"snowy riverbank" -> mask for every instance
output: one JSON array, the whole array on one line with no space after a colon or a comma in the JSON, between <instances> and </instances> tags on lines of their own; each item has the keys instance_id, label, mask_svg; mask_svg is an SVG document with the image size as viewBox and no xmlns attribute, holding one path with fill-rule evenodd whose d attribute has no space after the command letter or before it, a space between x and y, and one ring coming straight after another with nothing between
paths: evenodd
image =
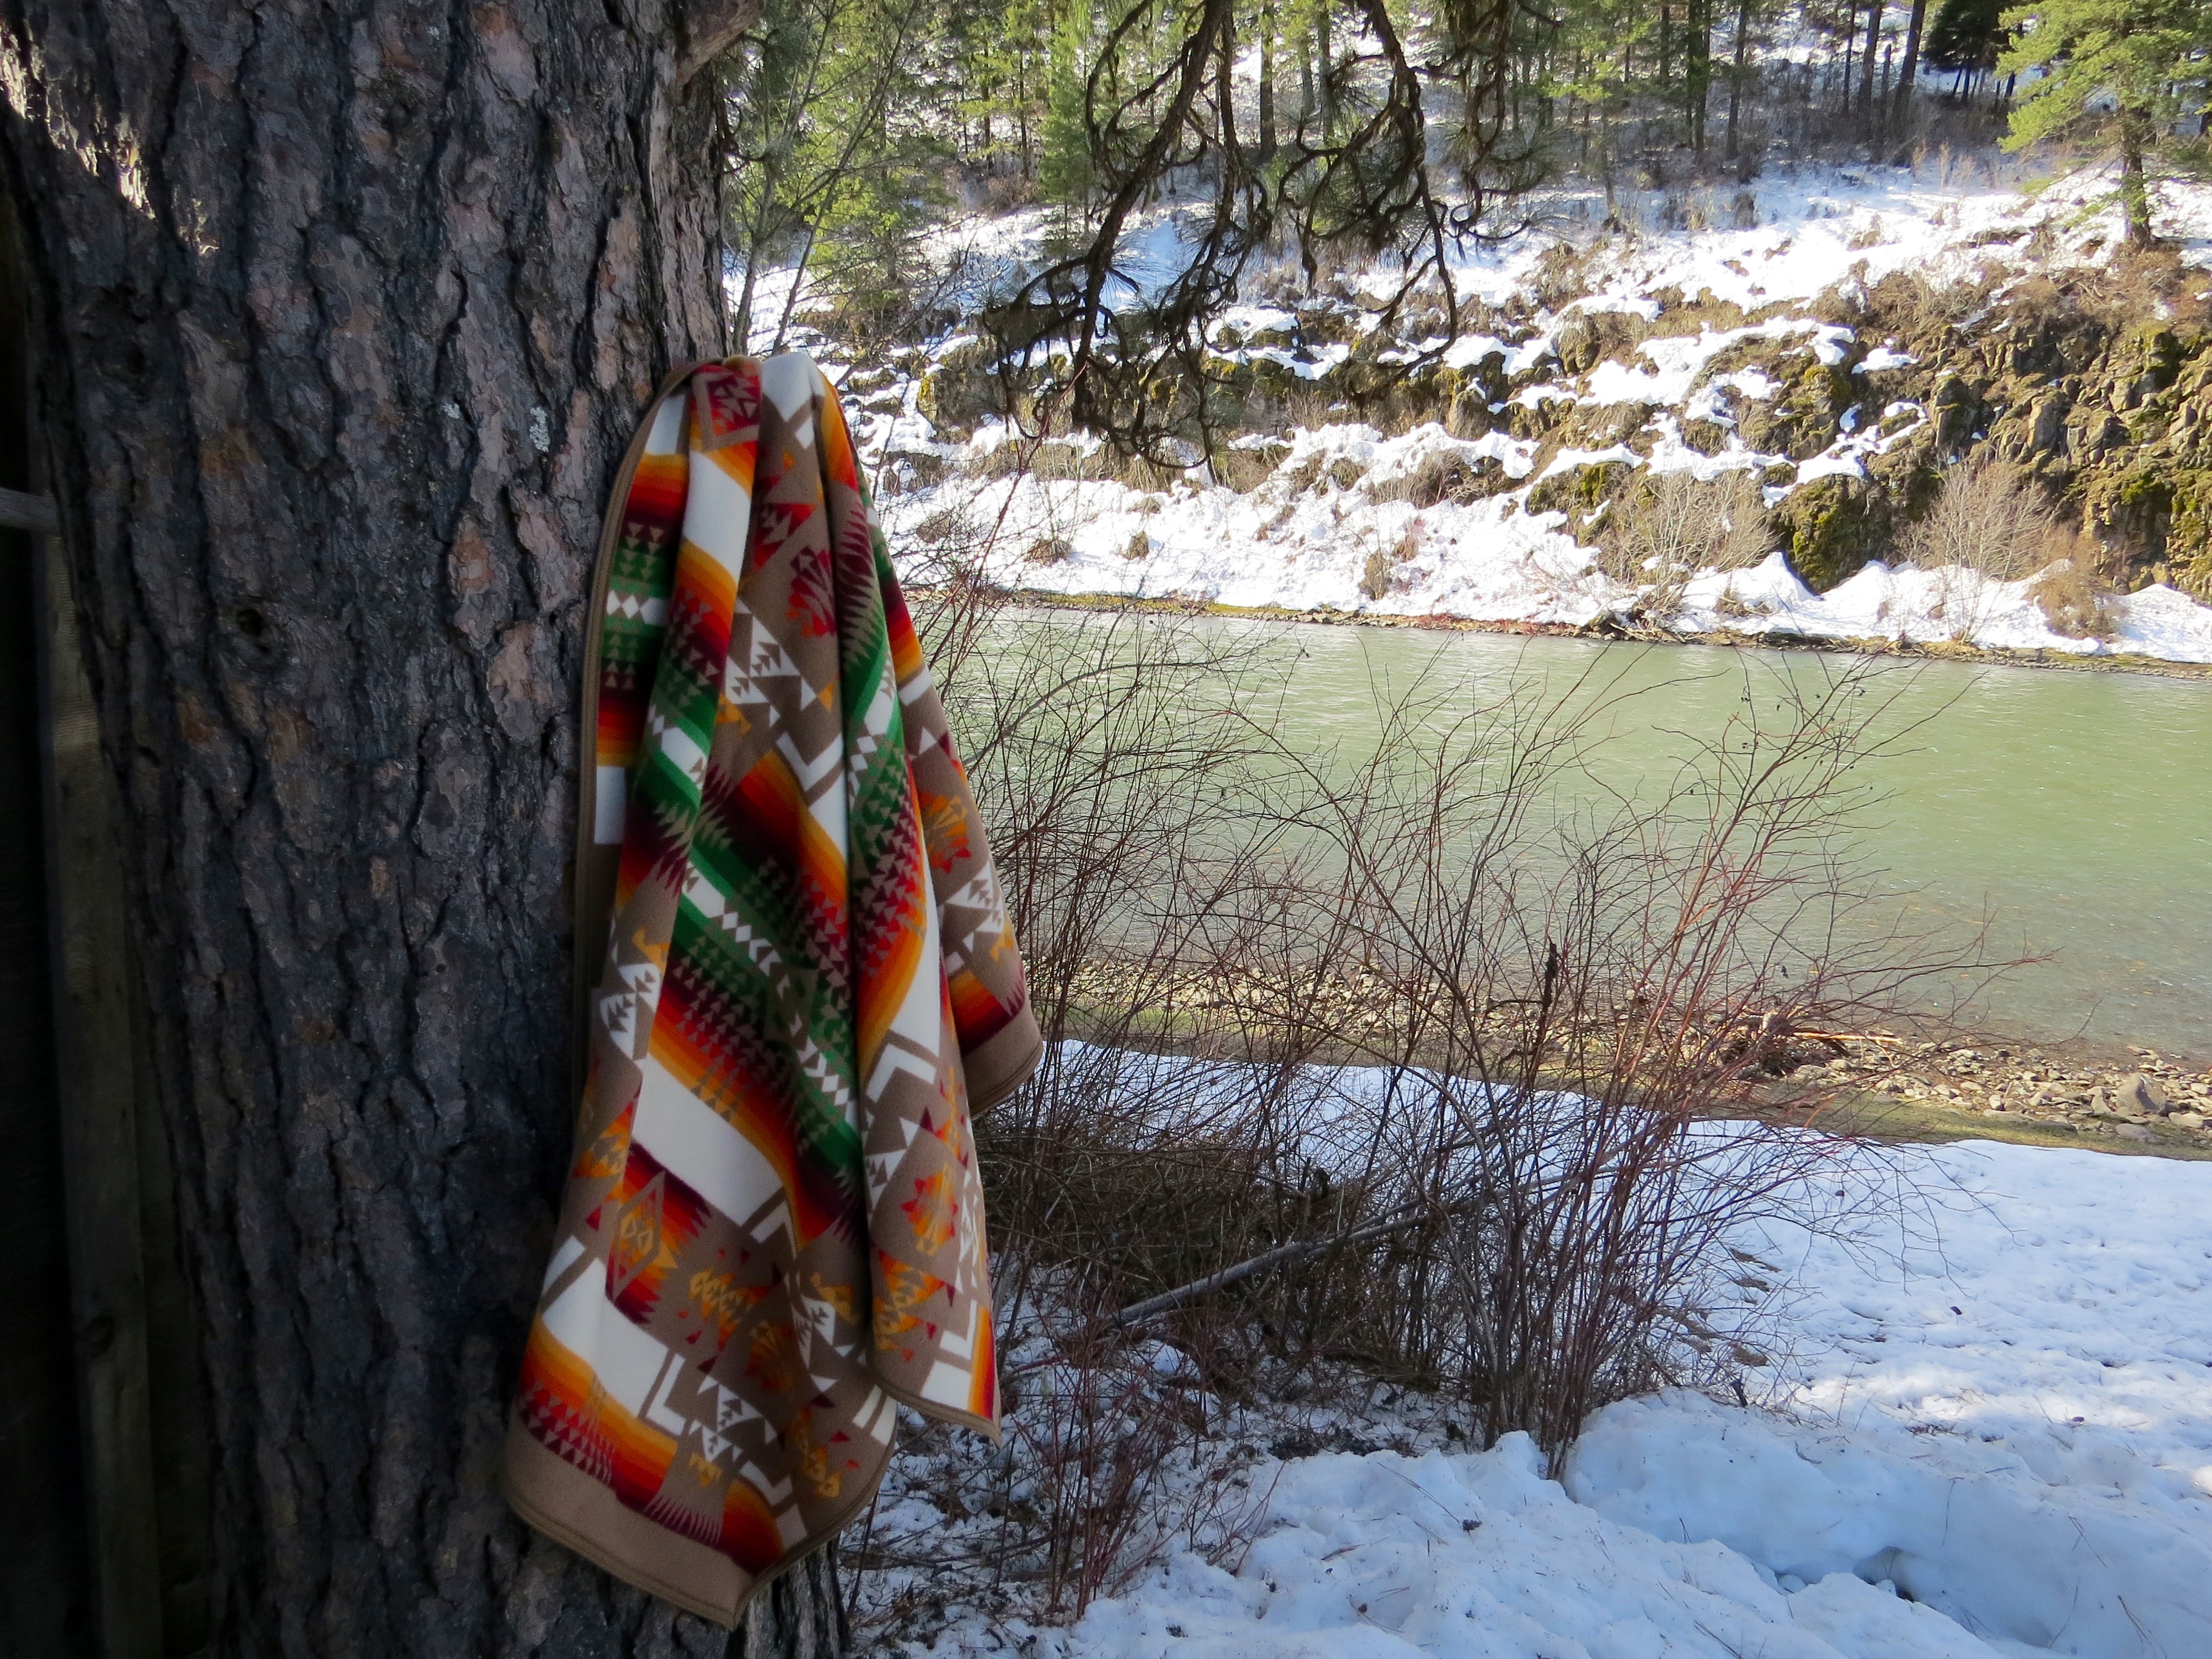
<instances>
[{"instance_id":1,"label":"snowy riverbank","mask_svg":"<svg viewBox=\"0 0 2212 1659\"><path fill-rule=\"evenodd\" d=\"M1564 513L1523 513L1515 495L1422 507L1388 494L1390 484L1441 462L1493 460L1510 477L1526 477L1538 445L1498 436L1458 441L1431 424L1393 440L1362 425L1297 432L1283 466L1325 480L1340 465L1356 484L1251 491L1194 486L1150 493L1115 483L1014 477L978 485L963 503L969 521L996 532L986 567L1004 586L1042 596L1116 596L1365 620L1432 619L1587 628L1613 616L1629 596L1564 529ZM1911 645L1957 641L1988 650L2212 663L2212 610L2168 586L2155 586L2110 600L2111 627L2102 638L2072 637L2052 629L2024 580L2001 583L1961 569L1895 569L1875 561L1827 593L1814 593L1777 552L1751 568L1692 575L1673 616L1651 619L1683 635L1778 636ZM943 505L937 493L884 504L893 532L909 536ZM1393 555L1393 582L1377 597L1362 591L1370 557L1380 548Z\"/></svg>"},{"instance_id":2,"label":"snowy riverbank","mask_svg":"<svg viewBox=\"0 0 2212 1659\"><path fill-rule=\"evenodd\" d=\"M1063 596L1118 596L1301 613L1588 628L1619 618L1683 635L1797 638L2212 663L2212 610L2142 565L2097 614L2040 602L2033 580L1990 580L1957 565L1908 569L1898 538L1964 447L1986 447L2074 513L2121 513L2113 543L2140 561L2148 531L2112 503L2172 495L2172 556L2184 559L2206 374L2193 364L2193 324L2138 384L2130 352L2157 351L2161 300L2136 322L2148 346L2115 335L2106 270L2118 243L2111 214L2085 206L2108 181L2077 173L2033 196L1945 167L1940 175L1900 168L1804 168L1748 189L1741 227L1720 197L1668 207L1671 222L1619 237L1596 234L1571 191L1550 204L1551 228L1485 251L1454 272L1486 320L1453 340L1388 341L1360 304L1363 277L1344 272L1334 297L1283 294L1233 308L1217 330L1208 368L1268 421L1188 470L1129 468L1080 435L1033 450L988 410L996 382L972 332L853 375L854 422L901 557L919 568L950 540L1009 588ZM1656 574L1600 550L1643 488L1692 479L1720 503L1729 488L1754 489L1771 521L1764 562ZM2185 287L2212 257L2212 188L2174 185L2166 198ZM1358 417L1346 387L1422 352L1437 355L1389 419ZM1023 219L977 227L989 269L1012 268L1041 230ZM1172 258L1175 220L1164 209L1146 233L1152 264Z\"/></svg>"},{"instance_id":3,"label":"snowy riverbank","mask_svg":"<svg viewBox=\"0 0 2212 1659\"><path fill-rule=\"evenodd\" d=\"M1462 1655L1492 1659L1655 1659L1662 1655L1810 1659L1969 1659L2052 1652L2115 1659L2212 1653L2212 1165L1966 1142L1928 1152L1908 1224L1843 1239L1779 1225L1737 1241L1746 1303L1760 1304L1777 1340L1748 1376L1771 1393L1771 1409L1743 1409L1684 1394L1628 1402L1601 1413L1585 1432L1560 1483L1547 1480L1524 1437L1472 1455L1427 1429L1407 1399L1362 1431L1397 1448L1243 1461L1251 1508L1240 1542L1212 1562L1183 1550L1065 1632L956 1609L929 1647L939 1653L1009 1650L1085 1659ZM886 1489L886 1516L927 1521L927 1470L908 1463ZM1326 1413L1312 1425L1318 1443L1347 1444L1347 1425Z\"/></svg>"}]
</instances>

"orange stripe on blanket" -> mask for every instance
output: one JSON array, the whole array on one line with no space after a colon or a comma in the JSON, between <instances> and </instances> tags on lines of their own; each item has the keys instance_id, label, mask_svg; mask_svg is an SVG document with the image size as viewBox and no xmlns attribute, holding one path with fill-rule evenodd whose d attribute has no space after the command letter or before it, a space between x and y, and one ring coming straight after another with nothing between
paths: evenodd
<instances>
[{"instance_id":1,"label":"orange stripe on blanket","mask_svg":"<svg viewBox=\"0 0 2212 1659\"><path fill-rule=\"evenodd\" d=\"M706 453L702 459L720 468L738 487L750 494L754 489L757 474L757 445L747 441Z\"/></svg>"},{"instance_id":2,"label":"orange stripe on blanket","mask_svg":"<svg viewBox=\"0 0 2212 1659\"><path fill-rule=\"evenodd\" d=\"M783 1553L785 1547L773 1516L761 1493L747 1480L733 1475L728 1485L721 1522L719 1548L750 1572L761 1573Z\"/></svg>"},{"instance_id":3,"label":"orange stripe on blanket","mask_svg":"<svg viewBox=\"0 0 2212 1659\"><path fill-rule=\"evenodd\" d=\"M1018 1011L1006 1008L973 971L963 967L948 975L948 991L956 1029L963 1048L974 1048L1004 1028Z\"/></svg>"},{"instance_id":4,"label":"orange stripe on blanket","mask_svg":"<svg viewBox=\"0 0 2212 1659\"><path fill-rule=\"evenodd\" d=\"M848 897L848 878L843 849L833 840L806 804L797 778L781 752L769 749L737 785L736 794L748 817L743 823L728 826L741 852L764 850L790 869L800 890L802 902L813 925L842 934Z\"/></svg>"},{"instance_id":5,"label":"orange stripe on blanket","mask_svg":"<svg viewBox=\"0 0 2212 1659\"><path fill-rule=\"evenodd\" d=\"M690 461L687 453L647 454L641 456L625 504L624 534L629 533L635 521L643 518L657 523L678 521L687 495Z\"/></svg>"},{"instance_id":6,"label":"orange stripe on blanket","mask_svg":"<svg viewBox=\"0 0 2212 1659\"><path fill-rule=\"evenodd\" d=\"M677 1451L674 1438L642 1422L600 1386L588 1363L552 1337L541 1318L534 1322L525 1355L520 1394L525 1419L538 1438L567 1460L606 1480L626 1505L639 1508L657 1493Z\"/></svg>"},{"instance_id":7,"label":"orange stripe on blanket","mask_svg":"<svg viewBox=\"0 0 2212 1659\"><path fill-rule=\"evenodd\" d=\"M977 1328L969 1407L971 1415L991 1421L996 1421L996 1376L994 1328L989 1304L984 1304L978 1308Z\"/></svg>"},{"instance_id":8,"label":"orange stripe on blanket","mask_svg":"<svg viewBox=\"0 0 2212 1659\"><path fill-rule=\"evenodd\" d=\"M703 613L720 623L726 647L728 623L733 611L736 593L736 575L712 554L687 539L680 544L675 578L675 600L678 605L688 600L698 605Z\"/></svg>"},{"instance_id":9,"label":"orange stripe on blanket","mask_svg":"<svg viewBox=\"0 0 2212 1659\"><path fill-rule=\"evenodd\" d=\"M925 671L926 661L917 637L902 604L900 609L893 614L889 635L892 654L896 683L902 690L911 685L918 675Z\"/></svg>"},{"instance_id":10,"label":"orange stripe on blanket","mask_svg":"<svg viewBox=\"0 0 2212 1659\"><path fill-rule=\"evenodd\" d=\"M660 1493L674 1462L678 1442L638 1419L600 1386L586 1361L556 1340L540 1322L534 1322L525 1358L520 1384L524 1416L535 1436L556 1453L611 1486L624 1505L643 1514ZM786 1547L763 1494L742 1475L733 1474L728 1480L714 1546L750 1573L762 1572L782 1555Z\"/></svg>"}]
</instances>

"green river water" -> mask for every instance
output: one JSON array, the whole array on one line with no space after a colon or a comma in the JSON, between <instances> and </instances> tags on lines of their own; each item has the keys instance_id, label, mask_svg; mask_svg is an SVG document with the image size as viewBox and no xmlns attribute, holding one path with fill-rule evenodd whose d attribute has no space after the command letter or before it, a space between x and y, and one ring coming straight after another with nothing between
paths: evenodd
<instances>
[{"instance_id":1,"label":"green river water","mask_svg":"<svg viewBox=\"0 0 2212 1659\"><path fill-rule=\"evenodd\" d=\"M1855 842L1911 924L1992 925L1991 948L2001 957L2049 955L1984 991L1972 1009L1984 1028L2045 1042L2075 1036L2153 1048L2170 1055L2212 1059L2212 682L1915 660L1882 670L1874 696L1898 693L1891 724L1926 717L1895 753L1861 769L1879 799L1855 819ZM1297 666L1282 717L1289 737L1355 755L1374 741L1376 687L1441 694L1466 708L1538 681L1558 690L1595 673L1611 701L1593 771L1610 787L1664 787L1695 734L1717 732L1746 702L1773 700L1783 683L1849 672L1850 660L1816 653L1223 620L1208 622Z\"/></svg>"}]
</instances>

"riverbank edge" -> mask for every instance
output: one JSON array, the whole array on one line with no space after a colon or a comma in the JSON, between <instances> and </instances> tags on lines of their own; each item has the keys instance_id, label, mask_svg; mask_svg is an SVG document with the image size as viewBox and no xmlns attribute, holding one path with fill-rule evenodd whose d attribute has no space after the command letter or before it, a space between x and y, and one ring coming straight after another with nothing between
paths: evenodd
<instances>
[{"instance_id":1,"label":"riverbank edge","mask_svg":"<svg viewBox=\"0 0 2212 1659\"><path fill-rule=\"evenodd\" d=\"M2085 655L2054 651L1973 647L1950 641L1904 642L1881 636L1840 638L1784 632L1754 634L1725 630L1696 633L1628 628L1609 619L1583 624L1468 618L1442 613L1415 616L1321 609L1233 605L1214 601L1105 593L1069 593L1020 587L1004 591L1006 599L1022 607L1078 612L1132 611L1146 614L1206 617L1288 623L1680 646L1709 646L1745 649L1803 650L1839 655L1941 661L2087 672L2119 672L2212 682L2212 663L2192 663L2125 653ZM915 584L916 594L935 591L926 585Z\"/></svg>"},{"instance_id":2,"label":"riverbank edge","mask_svg":"<svg viewBox=\"0 0 2212 1659\"><path fill-rule=\"evenodd\" d=\"M1796 1071L1748 1089L1748 1115L1771 1122L1803 1121L1806 1109L1832 1131L1881 1140L1934 1144L1977 1139L2113 1153L2212 1161L2212 1071L2200 1057L2081 1037L2039 1041L1985 1030L1954 1031L1940 1041L1912 1041L1886 1033L1849 1035ZM2136 1091L2145 1086L2165 1101L2162 1109L2145 1109ZM1739 1115L1723 1105L1714 1115Z\"/></svg>"}]
</instances>

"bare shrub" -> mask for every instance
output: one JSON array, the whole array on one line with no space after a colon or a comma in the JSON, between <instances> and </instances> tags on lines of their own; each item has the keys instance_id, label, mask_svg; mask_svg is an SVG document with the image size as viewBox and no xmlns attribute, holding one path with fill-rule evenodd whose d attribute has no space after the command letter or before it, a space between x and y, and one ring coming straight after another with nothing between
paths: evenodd
<instances>
[{"instance_id":1,"label":"bare shrub","mask_svg":"<svg viewBox=\"0 0 2212 1659\"><path fill-rule=\"evenodd\" d=\"M1484 1444L1520 1428L1556 1454L1596 1407L1664 1382L1713 1382L1734 1355L1684 1344L1676 1315L1707 1327L1719 1240L1767 1206L1786 1205L1831 1151L1815 1136L1745 1124L1717 1132L1705 1120L1764 1069L1771 1046L1799 1031L1848 1030L1899 1014L1900 997L1955 957L1934 942L1858 924L1882 906L1876 884L1838 851L1852 769L1875 749L1890 699L1878 674L1860 669L1775 690L1774 705L1719 733L1668 799L1565 823L1539 805L1584 760L1601 698L1578 710L1522 697L1440 726L1431 709L1389 712L1376 754L1348 779L1314 772L1300 817L1316 829L1299 890L1328 893L1326 957L1362 964L1383 1019L1334 1030L1346 1053L1372 1066L1365 1112L1339 1118L1358 1157L1364 1216L1413 1205L1420 1224L1368 1259L1361 1340L1404 1370L1449 1379Z\"/></svg>"},{"instance_id":2,"label":"bare shrub","mask_svg":"<svg viewBox=\"0 0 2212 1659\"><path fill-rule=\"evenodd\" d=\"M2029 592L2052 631L2072 639L2109 639L2115 630L2116 620L2111 604L2116 590L2100 570L2095 561L2085 553L2055 560L2037 576Z\"/></svg>"},{"instance_id":3,"label":"bare shrub","mask_svg":"<svg viewBox=\"0 0 2212 1659\"><path fill-rule=\"evenodd\" d=\"M1015 1255L1056 1262L1087 1288L1075 1300L1164 1290L1294 1237L1330 1238L1413 1202L1427 1218L1384 1245L1352 1250L1348 1279L1324 1265L1244 1285L1231 1298L1282 1332L1358 1350L1398 1372L1461 1376L1485 1436L1526 1426L1554 1448L1625 1374L1608 1370L1629 1346L1528 1333L1523 1350L1466 1349L1437 1326L1438 1296L1474 1268L1444 1259L1469 1205L1541 1206L1558 1197L1546 1159L1587 1140L1584 1172L1623 1183L1612 1210L1565 1212L1539 1231L1560 1254L1547 1273L1630 1270L1600 1234L1639 1216L1638 1314L1593 1304L1588 1316L1642 1343L1646 1382L1667 1349L1648 1322L1682 1298L1704 1227L1797 1175L1802 1137L1698 1142L1694 1125L1761 1071L1794 1030L1846 1029L1886 1016L1938 957L1931 945L1850 921L1871 899L1835 851L1850 769L1875 748L1887 698L1872 670L1835 678L1722 733L1677 795L1593 823L1562 822L1542 806L1586 763L1603 698L1547 703L1527 694L1455 721L1406 702L1382 706L1373 754L1351 769L1288 750L1248 711L1267 702L1254 662L1190 648L1212 635L1093 621L1075 628L1082 672L1043 673L1030 650L1069 647L1069 624L1040 623L989 680L1031 697L1043 731L991 738L973 769L994 812L1020 826L1003 853L1048 1034L1088 1040L1058 1048L1037 1082L980 1127L998 1170L994 1213ZM1749 1158L1729 1184L1705 1190L1693 1224L1629 1201L1633 1188L1686 1204L1693 1167ZM1328 1059L1382 1066L1395 1103L1331 1097ZM1082 689L1078 712L1063 711L1048 686Z\"/></svg>"},{"instance_id":4,"label":"bare shrub","mask_svg":"<svg viewBox=\"0 0 2212 1659\"><path fill-rule=\"evenodd\" d=\"M1166 1542L1233 1533L1234 1483L1194 1466L1215 1401L1357 1372L1445 1392L1480 1443L1524 1428L1556 1455L1591 1409L1662 1381L1717 1385L1759 1357L1717 1310L1723 1235L1796 1194L1835 1150L1819 1115L1835 1084L1807 1086L1790 1127L1712 1123L1815 1035L1892 1019L1923 975L1955 974L1961 957L1859 921L1874 884L1837 850L1853 766L1882 747L1890 683L1870 667L1760 693L1660 799L1565 811L1617 701L1601 683L1515 693L1472 709L1377 692L1374 742L1347 756L1290 743L1269 712L1291 690L1266 633L1176 617L1020 616L963 565L915 604L1019 926L1047 1052L1036 1078L975 1123L999 1265L1009 1449L985 1468L957 1458L974 1561L1030 1613L1066 1616L1128 1580ZM1182 1380L1164 1379L1152 1332L1169 1338Z\"/></svg>"},{"instance_id":5,"label":"bare shrub","mask_svg":"<svg viewBox=\"0 0 2212 1659\"><path fill-rule=\"evenodd\" d=\"M1948 470L1927 514L1900 537L1898 550L1906 562L1929 571L1948 567L1972 569L1998 581L2017 580L2034 572L2046 559L2046 548L2056 525L2056 517L2031 482L2016 468L1983 448Z\"/></svg>"},{"instance_id":6,"label":"bare shrub","mask_svg":"<svg viewBox=\"0 0 2212 1659\"><path fill-rule=\"evenodd\" d=\"M1733 471L1703 483L1686 470L1660 474L1647 473L1615 502L1597 532L1599 568L1614 580L1632 584L1639 589L1637 608L1641 614L1662 619L1680 607L1684 585L1699 569L1734 570L1757 564L1772 547L1771 530L1760 491L1748 473Z\"/></svg>"},{"instance_id":7,"label":"bare shrub","mask_svg":"<svg viewBox=\"0 0 2212 1659\"><path fill-rule=\"evenodd\" d=\"M1960 641L1972 641L1986 620L1997 597L1994 584L2021 580L2051 562L2054 542L2067 539L2051 508L2023 471L1981 448L1948 470L1927 514L1899 538L1899 550L1904 562L1938 575L1933 608Z\"/></svg>"}]
</instances>

